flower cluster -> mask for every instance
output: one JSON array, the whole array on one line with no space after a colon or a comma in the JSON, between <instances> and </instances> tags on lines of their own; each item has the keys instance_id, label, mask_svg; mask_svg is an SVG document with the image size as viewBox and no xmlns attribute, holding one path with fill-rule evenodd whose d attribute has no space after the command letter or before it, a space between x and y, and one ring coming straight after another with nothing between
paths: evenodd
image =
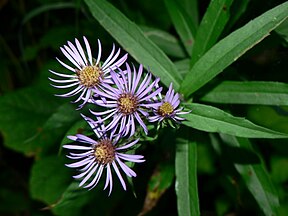
<instances>
[{"instance_id":1,"label":"flower cluster","mask_svg":"<svg viewBox=\"0 0 288 216\"><path fill-rule=\"evenodd\" d=\"M126 184L120 172L124 172L127 177L136 177L136 173L124 162L140 163L145 161L143 155L128 154L127 151L135 152L135 145L139 142L139 137L135 139L136 131L143 130L146 135L148 134L147 123L158 122L159 125L166 122L170 122L180 123L184 118L179 116L189 113L183 111L183 108L178 108L180 104L179 94L175 92L171 83L165 96L162 98L162 87L159 87L160 78L155 78L150 72L144 73L142 64L137 69L134 65L130 65L126 62L128 53L119 58L120 52L120 48L116 53L114 44L110 54L104 62L101 61L102 50L100 41L98 39L98 52L96 61L92 56L92 52L88 40L84 37L85 50L76 38L74 44L69 41L67 44L60 48L64 55L71 63L66 63L56 58L61 65L70 71L70 74L57 72L50 70L53 75L60 78L48 78L53 82L52 86L62 89L67 89L68 92L56 96L65 97L76 97L73 103L79 103L78 110L88 103L96 108L90 111L92 118L82 115L84 119L90 126L93 131L96 139L80 134L67 137L74 142L63 146L63 147L72 151L66 157L77 161L66 165L69 167L78 169L81 173L73 177L76 179L81 179L79 186L91 189L97 185L102 175L106 170L106 181L104 189L109 188L109 194L111 193L113 184L112 177L112 173L115 172L124 190L126 190ZM128 138L130 140L128 143L122 142Z\"/></svg>"}]
</instances>

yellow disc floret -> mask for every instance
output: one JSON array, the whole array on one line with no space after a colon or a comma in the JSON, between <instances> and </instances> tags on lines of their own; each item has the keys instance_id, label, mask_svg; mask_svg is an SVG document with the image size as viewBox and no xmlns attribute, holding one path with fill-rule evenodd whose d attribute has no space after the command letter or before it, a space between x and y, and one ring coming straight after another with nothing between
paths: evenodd
<instances>
[{"instance_id":1,"label":"yellow disc floret","mask_svg":"<svg viewBox=\"0 0 288 216\"><path fill-rule=\"evenodd\" d=\"M94 155L98 163L105 164L109 164L113 162L115 158L115 149L113 145L110 140L106 139L102 139L95 147L94 151Z\"/></svg>"},{"instance_id":2,"label":"yellow disc floret","mask_svg":"<svg viewBox=\"0 0 288 216\"><path fill-rule=\"evenodd\" d=\"M126 115L130 114L136 111L137 107L137 99L133 96L129 94L123 94L119 97L118 102L118 107L121 113L125 114Z\"/></svg>"},{"instance_id":3,"label":"yellow disc floret","mask_svg":"<svg viewBox=\"0 0 288 216\"><path fill-rule=\"evenodd\" d=\"M158 109L158 113L162 116L166 116L171 114L174 110L173 106L168 102L164 102Z\"/></svg>"},{"instance_id":4,"label":"yellow disc floret","mask_svg":"<svg viewBox=\"0 0 288 216\"><path fill-rule=\"evenodd\" d=\"M78 76L78 78L81 84L88 88L91 87L95 86L100 83L100 79L103 73L101 69L97 66L86 66L81 70L77 70L76 72Z\"/></svg>"}]
</instances>

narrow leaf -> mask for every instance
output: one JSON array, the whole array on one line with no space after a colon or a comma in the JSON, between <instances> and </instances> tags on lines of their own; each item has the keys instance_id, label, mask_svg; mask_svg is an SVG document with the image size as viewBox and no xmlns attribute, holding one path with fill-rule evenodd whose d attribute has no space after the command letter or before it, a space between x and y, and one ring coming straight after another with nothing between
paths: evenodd
<instances>
[{"instance_id":1,"label":"narrow leaf","mask_svg":"<svg viewBox=\"0 0 288 216\"><path fill-rule=\"evenodd\" d=\"M183 124L196 129L208 132L216 132L220 133L229 134L235 136L250 138L287 138L288 136L287 134L282 133L265 128L254 124L248 120L244 118L235 117L230 114L223 111L217 108L210 106L193 103L194 104L187 104L187 107L192 110L190 114L185 115L186 120Z\"/></svg>"},{"instance_id":2,"label":"narrow leaf","mask_svg":"<svg viewBox=\"0 0 288 216\"><path fill-rule=\"evenodd\" d=\"M174 62L175 65L180 75L183 77L186 75L189 70L189 66L190 60L188 59L184 59L179 61Z\"/></svg>"},{"instance_id":3,"label":"narrow leaf","mask_svg":"<svg viewBox=\"0 0 288 216\"><path fill-rule=\"evenodd\" d=\"M22 24L24 24L26 23L33 18L39 15L51 10L55 10L71 8L75 8L77 6L74 3L70 2L56 2L58 3L47 4L43 4L45 5L36 8L31 11L25 15L22 21Z\"/></svg>"},{"instance_id":4,"label":"narrow leaf","mask_svg":"<svg viewBox=\"0 0 288 216\"><path fill-rule=\"evenodd\" d=\"M198 192L197 185L197 143L193 141L189 140L189 129L185 127L185 134L181 137L179 136L176 140L176 159L175 163L176 175L176 179L175 188L177 196L177 200L178 214L180 216L195 216L200 215L199 204Z\"/></svg>"},{"instance_id":5,"label":"narrow leaf","mask_svg":"<svg viewBox=\"0 0 288 216\"><path fill-rule=\"evenodd\" d=\"M199 59L191 69L185 78L181 86L181 91L186 97L194 92L207 83L228 66L235 61L248 50L265 38L275 28L288 17L288 2L286 2L268 11L262 15L251 21L243 27L235 31L223 39L214 46Z\"/></svg>"},{"instance_id":6,"label":"narrow leaf","mask_svg":"<svg viewBox=\"0 0 288 216\"><path fill-rule=\"evenodd\" d=\"M228 21L230 17L230 12L229 14L231 3L232 5L233 0L214 0L210 2L210 3L200 24L197 33L194 46L193 47L193 54L191 60L191 65L194 65L197 61L207 50L213 46L219 37Z\"/></svg>"},{"instance_id":7,"label":"narrow leaf","mask_svg":"<svg viewBox=\"0 0 288 216\"><path fill-rule=\"evenodd\" d=\"M147 37L153 42L160 48L164 51L163 52L170 56L176 57L179 58L185 58L186 53L185 52L185 51L181 45L179 40L176 37L169 33L159 29L143 26L141 26L141 28L145 35Z\"/></svg>"},{"instance_id":8,"label":"narrow leaf","mask_svg":"<svg viewBox=\"0 0 288 216\"><path fill-rule=\"evenodd\" d=\"M147 192L142 210L141 211L138 215L140 216L145 215L154 208L167 189L171 186L172 182L173 182L175 173L174 164L169 163L169 161L161 161L155 169L152 175L149 180L148 185Z\"/></svg>"},{"instance_id":9,"label":"narrow leaf","mask_svg":"<svg viewBox=\"0 0 288 216\"><path fill-rule=\"evenodd\" d=\"M260 82L254 81L248 82L224 81L202 97L201 100L207 102L237 104L251 104L272 105L288 105L288 84L275 82Z\"/></svg>"},{"instance_id":10,"label":"narrow leaf","mask_svg":"<svg viewBox=\"0 0 288 216\"><path fill-rule=\"evenodd\" d=\"M179 0L181 1L177 1L184 9L185 10L187 15L188 15L190 20L192 20L193 23L196 28L198 27L199 23L199 13L198 4L198 0Z\"/></svg>"},{"instance_id":11,"label":"narrow leaf","mask_svg":"<svg viewBox=\"0 0 288 216\"><path fill-rule=\"evenodd\" d=\"M259 163L245 164L237 163L233 163L236 169L242 177L249 190L262 210L266 216L277 215L277 211L279 207L279 201L277 191L276 191L267 171L265 168L263 163L259 159ZM252 146L248 139L243 138L239 138L225 135L221 135L222 140L231 146L247 150L251 152L255 151Z\"/></svg>"},{"instance_id":12,"label":"narrow leaf","mask_svg":"<svg viewBox=\"0 0 288 216\"><path fill-rule=\"evenodd\" d=\"M275 30L286 42L287 44L288 42L288 19L287 19L282 23L280 23L282 24L278 26Z\"/></svg>"},{"instance_id":13,"label":"narrow leaf","mask_svg":"<svg viewBox=\"0 0 288 216\"><path fill-rule=\"evenodd\" d=\"M139 63L143 64L146 68L150 68L154 75L160 77L162 82L167 86L172 82L173 82L175 88L178 89L180 84L181 78L176 69L174 65L158 46L156 46L152 41L148 39L137 25L131 21L126 17L116 8L108 2L104 0L85 0L92 14L97 21L125 48L127 52L131 54Z\"/></svg>"},{"instance_id":14,"label":"narrow leaf","mask_svg":"<svg viewBox=\"0 0 288 216\"><path fill-rule=\"evenodd\" d=\"M229 31L238 20L245 12L249 3L252 2L249 0L237 0L236 2L235 0L230 8L230 14L233 14L233 16L231 16L225 28L225 31L223 32Z\"/></svg>"},{"instance_id":15,"label":"narrow leaf","mask_svg":"<svg viewBox=\"0 0 288 216\"><path fill-rule=\"evenodd\" d=\"M181 39L188 54L191 56L192 52L192 46L194 42L194 38L196 34L196 27L195 27L193 22L189 18L189 17L186 13L186 11L182 8L180 4L174 0L165 0L165 4L173 23L176 30Z\"/></svg>"}]
</instances>

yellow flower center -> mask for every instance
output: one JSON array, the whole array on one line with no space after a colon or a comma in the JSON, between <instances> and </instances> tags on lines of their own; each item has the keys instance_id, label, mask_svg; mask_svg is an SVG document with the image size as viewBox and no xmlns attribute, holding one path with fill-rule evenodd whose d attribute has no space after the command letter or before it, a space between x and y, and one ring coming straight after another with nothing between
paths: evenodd
<instances>
[{"instance_id":1,"label":"yellow flower center","mask_svg":"<svg viewBox=\"0 0 288 216\"><path fill-rule=\"evenodd\" d=\"M95 148L94 151L94 155L98 163L104 164L104 165L109 163L109 164L113 162L115 158L115 149L113 145L110 140L106 139L102 139Z\"/></svg>"},{"instance_id":2,"label":"yellow flower center","mask_svg":"<svg viewBox=\"0 0 288 216\"><path fill-rule=\"evenodd\" d=\"M174 110L173 106L168 102L164 102L158 109L158 113L162 116L166 116L171 114Z\"/></svg>"},{"instance_id":3,"label":"yellow flower center","mask_svg":"<svg viewBox=\"0 0 288 216\"><path fill-rule=\"evenodd\" d=\"M88 88L91 87L96 86L100 81L100 77L101 77L103 73L101 69L97 66L96 65L94 66L88 66L84 67L81 71L77 70L76 73L81 84Z\"/></svg>"},{"instance_id":4,"label":"yellow flower center","mask_svg":"<svg viewBox=\"0 0 288 216\"><path fill-rule=\"evenodd\" d=\"M121 113L125 114L126 115L130 114L136 111L138 103L137 104L137 100L134 96L124 93L126 94L122 94L118 100L118 107Z\"/></svg>"}]
</instances>

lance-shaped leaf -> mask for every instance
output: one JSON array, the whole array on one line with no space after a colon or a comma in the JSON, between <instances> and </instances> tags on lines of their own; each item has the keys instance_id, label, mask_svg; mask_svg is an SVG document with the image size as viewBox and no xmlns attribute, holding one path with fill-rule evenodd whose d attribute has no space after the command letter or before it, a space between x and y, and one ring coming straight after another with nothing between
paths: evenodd
<instances>
[{"instance_id":1,"label":"lance-shaped leaf","mask_svg":"<svg viewBox=\"0 0 288 216\"><path fill-rule=\"evenodd\" d=\"M184 79L183 83L181 85L180 91L187 97L194 92L207 83L228 66L235 61L248 50L265 38L274 29L282 22L287 18L288 14L288 2L286 2L270 10L258 17L239 29L235 31L223 39L215 45L200 58L194 65Z\"/></svg>"},{"instance_id":2,"label":"lance-shaped leaf","mask_svg":"<svg viewBox=\"0 0 288 216\"><path fill-rule=\"evenodd\" d=\"M155 28L153 28L145 26L141 26L141 28L145 35L147 37L159 47L163 50L163 52L170 56L178 58L184 58L186 55L184 48L181 45L181 43L176 37L169 33L165 31Z\"/></svg>"},{"instance_id":3,"label":"lance-shaped leaf","mask_svg":"<svg viewBox=\"0 0 288 216\"><path fill-rule=\"evenodd\" d=\"M196 0L178 0L177 2L183 7L186 12L189 18L189 20L191 20L196 28L198 27L199 23L199 14L198 1Z\"/></svg>"},{"instance_id":4,"label":"lance-shaped leaf","mask_svg":"<svg viewBox=\"0 0 288 216\"><path fill-rule=\"evenodd\" d=\"M260 160L259 156L255 155L258 159L259 162L249 163L249 157L244 158L248 161L243 161L243 163L237 162L233 162L236 169L242 177L248 189L266 216L276 215L279 207L279 200L277 192L274 186L264 165ZM239 138L227 135L221 134L222 140L230 146L235 147L239 149L240 148L243 150L247 150L252 153L255 152L251 144L248 139L243 138Z\"/></svg>"},{"instance_id":5,"label":"lance-shaped leaf","mask_svg":"<svg viewBox=\"0 0 288 216\"><path fill-rule=\"evenodd\" d=\"M191 141L191 137L190 133L189 128L183 128L183 134L176 139L176 158L175 163L176 175L176 179L175 188L177 196L177 202L178 212L179 216L195 216L200 215L197 182L197 142Z\"/></svg>"},{"instance_id":6,"label":"lance-shaped leaf","mask_svg":"<svg viewBox=\"0 0 288 216\"><path fill-rule=\"evenodd\" d=\"M147 193L145 199L143 207L139 215L144 215L150 211L155 207L162 196L165 192L171 185L173 181L175 172L174 165L175 164L167 163L167 161L165 161L158 164L158 165L154 171L148 183Z\"/></svg>"},{"instance_id":7,"label":"lance-shaped leaf","mask_svg":"<svg viewBox=\"0 0 288 216\"><path fill-rule=\"evenodd\" d=\"M230 114L219 109L214 107L200 104L192 103L194 104L187 104L187 108L191 109L191 113L185 115L186 121L182 123L196 129L208 132L215 132L227 134L235 136L250 138L288 138L288 134L286 134L271 130L257 125L244 118L235 117Z\"/></svg>"},{"instance_id":8,"label":"lance-shaped leaf","mask_svg":"<svg viewBox=\"0 0 288 216\"><path fill-rule=\"evenodd\" d=\"M251 104L272 105L288 105L288 84L275 82L260 82L254 81L248 82L224 81L217 86L206 94L201 98L202 101L218 103L239 104Z\"/></svg>"},{"instance_id":9,"label":"lance-shaped leaf","mask_svg":"<svg viewBox=\"0 0 288 216\"><path fill-rule=\"evenodd\" d=\"M85 1L94 17L105 29L107 31L125 48L127 52L133 56L138 62L149 68L153 73L155 75L161 78L161 80L167 87L172 81L174 85L174 88L178 89L181 81L181 76L177 72L175 65L170 60L163 52L160 48L155 45L151 40L147 38L138 26L130 20L116 8L108 2L104 0L85 0Z\"/></svg>"},{"instance_id":10,"label":"lance-shaped leaf","mask_svg":"<svg viewBox=\"0 0 288 216\"><path fill-rule=\"evenodd\" d=\"M181 39L184 46L190 57L192 53L192 47L196 33L196 26L195 28L193 21L189 19L191 18L186 14L186 12L179 3L174 0L164 0L165 4L173 23L176 30Z\"/></svg>"},{"instance_id":11,"label":"lance-shaped leaf","mask_svg":"<svg viewBox=\"0 0 288 216\"><path fill-rule=\"evenodd\" d=\"M214 45L217 40L224 29L225 26L229 20L230 16L230 7L233 1L234 0L215 0L211 1L199 26L195 40L195 43L193 47L193 52L191 60L191 66L210 48Z\"/></svg>"}]
</instances>

